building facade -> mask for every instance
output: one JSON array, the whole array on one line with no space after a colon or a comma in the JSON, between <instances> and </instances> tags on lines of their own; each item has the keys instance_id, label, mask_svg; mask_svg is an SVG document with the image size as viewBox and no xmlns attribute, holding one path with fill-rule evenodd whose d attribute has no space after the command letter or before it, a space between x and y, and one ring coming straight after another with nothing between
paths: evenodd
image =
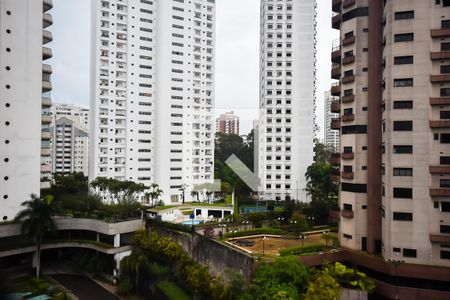
<instances>
[{"instance_id":1,"label":"building facade","mask_svg":"<svg viewBox=\"0 0 450 300\"><path fill-rule=\"evenodd\" d=\"M239 116L235 115L233 111L229 112L224 113L226 114L221 114L216 120L216 132L222 133L225 134L234 134L239 135Z\"/></svg>"},{"instance_id":2,"label":"building facade","mask_svg":"<svg viewBox=\"0 0 450 300\"><path fill-rule=\"evenodd\" d=\"M260 192L265 200L284 200L289 198L303 201L307 200L304 190L306 186L306 180L304 175L308 166L312 163L313 157L315 78L315 69L316 1L306 0L293 1L289 0L278 1L268 0L261 0L260 49L260 115L258 152L259 157L258 172L261 183Z\"/></svg>"},{"instance_id":3,"label":"building facade","mask_svg":"<svg viewBox=\"0 0 450 300\"><path fill-rule=\"evenodd\" d=\"M195 185L213 181L214 121L213 117L214 91L215 0L188 1L99 0L93 2L93 16L91 72L90 157L89 176L91 180L99 176L139 182L149 186L154 182L158 183L163 191L163 200L167 203L180 203L183 192L188 196Z\"/></svg>"},{"instance_id":4,"label":"building facade","mask_svg":"<svg viewBox=\"0 0 450 300\"><path fill-rule=\"evenodd\" d=\"M77 105L57 103L53 103L51 110L53 118L53 123L57 119L62 118L60 117L65 117L77 123L79 123L80 129L85 130L83 131L88 131L89 127L89 108Z\"/></svg>"},{"instance_id":5,"label":"building facade","mask_svg":"<svg viewBox=\"0 0 450 300\"><path fill-rule=\"evenodd\" d=\"M340 103L335 104L332 110L341 116L331 121L331 127L340 131L340 152L334 155L335 172L333 178L340 183L340 203L341 209L340 240L343 247L382 255L386 261L397 261L414 264L450 266L450 137L450 75L450 1L380 1L356 0L333 1L333 28L340 30L341 44L331 55L333 63L332 78L340 81L333 88L333 93L340 96Z\"/></svg>"},{"instance_id":6,"label":"building facade","mask_svg":"<svg viewBox=\"0 0 450 300\"><path fill-rule=\"evenodd\" d=\"M88 150L89 140L88 133L82 129L83 125L79 122L72 120L67 117L60 117L55 120L52 129L52 151L53 173L66 174L74 172L81 172L86 176L88 176Z\"/></svg>"},{"instance_id":7,"label":"building facade","mask_svg":"<svg viewBox=\"0 0 450 300\"><path fill-rule=\"evenodd\" d=\"M333 96L331 95L330 91L324 92L324 142L328 150L334 152L338 152L339 146L339 132L335 130L331 129L331 120L339 117L339 113L332 112L332 106L339 105L339 97ZM333 109L334 111L334 106Z\"/></svg>"},{"instance_id":8,"label":"building facade","mask_svg":"<svg viewBox=\"0 0 450 300\"><path fill-rule=\"evenodd\" d=\"M52 41L52 35L46 28L52 24L52 17L48 12L52 7L52 0L39 1L31 0L18 1L12 0L0 0L0 39L2 47L0 54L0 118L3 122L0 126L0 198L2 202L0 216L1 220L11 220L21 208L19 204L30 198L31 193L39 195L41 187L48 187L51 174L51 166L50 133L48 127L51 121L48 111L51 106L49 92L52 88L50 80L51 66L42 62L52 56L52 50L44 45Z\"/></svg>"}]
</instances>

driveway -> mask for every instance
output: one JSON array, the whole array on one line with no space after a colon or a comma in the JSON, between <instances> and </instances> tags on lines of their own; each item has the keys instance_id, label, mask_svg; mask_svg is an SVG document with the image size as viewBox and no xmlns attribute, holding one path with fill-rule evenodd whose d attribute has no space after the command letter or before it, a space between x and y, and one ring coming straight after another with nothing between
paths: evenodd
<instances>
[{"instance_id":1,"label":"driveway","mask_svg":"<svg viewBox=\"0 0 450 300\"><path fill-rule=\"evenodd\" d=\"M118 298L102 287L87 277L80 275L52 275L51 277L55 279L59 283L72 292L76 296L81 300L118 300Z\"/></svg>"}]
</instances>

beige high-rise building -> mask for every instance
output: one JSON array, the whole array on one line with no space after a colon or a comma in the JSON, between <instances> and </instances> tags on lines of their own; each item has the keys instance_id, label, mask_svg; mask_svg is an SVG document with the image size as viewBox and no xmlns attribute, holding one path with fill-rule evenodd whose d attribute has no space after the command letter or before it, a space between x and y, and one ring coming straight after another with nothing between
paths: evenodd
<instances>
[{"instance_id":1,"label":"beige high-rise building","mask_svg":"<svg viewBox=\"0 0 450 300\"><path fill-rule=\"evenodd\" d=\"M333 14L331 27L340 30L341 45L333 49L331 56L333 64L331 75L333 79L340 80L332 86L332 94L340 97L340 102L335 103L332 110L340 113L340 118L331 120L331 127L340 131L339 154L334 155L332 161L335 167L333 179L340 183L340 242L343 247L383 256L385 262L398 261L394 264L450 267L450 1L436 0L431 1L415 0L406 1L392 0L332 0ZM434 269L429 271L423 268L416 275L404 274L424 280L447 280L450 278L434 277ZM411 297L403 299L420 299Z\"/></svg>"},{"instance_id":2,"label":"beige high-rise building","mask_svg":"<svg viewBox=\"0 0 450 300\"><path fill-rule=\"evenodd\" d=\"M239 135L239 116L235 115L233 111L231 111L220 115L216 120L216 131L221 133L228 134L234 134Z\"/></svg>"}]
</instances>

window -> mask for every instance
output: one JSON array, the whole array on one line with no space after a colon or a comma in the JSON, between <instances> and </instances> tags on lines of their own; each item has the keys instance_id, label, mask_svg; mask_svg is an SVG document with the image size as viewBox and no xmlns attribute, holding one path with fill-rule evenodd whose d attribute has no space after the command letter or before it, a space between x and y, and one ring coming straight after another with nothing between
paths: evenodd
<instances>
[{"instance_id":1,"label":"window","mask_svg":"<svg viewBox=\"0 0 450 300\"><path fill-rule=\"evenodd\" d=\"M440 111L440 119L450 119L450 111Z\"/></svg>"},{"instance_id":2,"label":"window","mask_svg":"<svg viewBox=\"0 0 450 300\"><path fill-rule=\"evenodd\" d=\"M402 42L413 41L414 39L414 33L406 33L402 34L395 34L394 38L394 42Z\"/></svg>"},{"instance_id":3,"label":"window","mask_svg":"<svg viewBox=\"0 0 450 300\"><path fill-rule=\"evenodd\" d=\"M413 189L411 188L395 188L394 186L393 191L393 197L396 198L412 199L413 197Z\"/></svg>"},{"instance_id":4,"label":"window","mask_svg":"<svg viewBox=\"0 0 450 300\"><path fill-rule=\"evenodd\" d=\"M441 88L440 91L440 96L442 97L446 97L450 96L450 88Z\"/></svg>"},{"instance_id":5,"label":"window","mask_svg":"<svg viewBox=\"0 0 450 300\"><path fill-rule=\"evenodd\" d=\"M396 154L409 154L413 153L413 146L409 145L394 145L393 148L393 153Z\"/></svg>"},{"instance_id":6,"label":"window","mask_svg":"<svg viewBox=\"0 0 450 300\"><path fill-rule=\"evenodd\" d=\"M413 169L411 168L393 168L393 176L413 176Z\"/></svg>"},{"instance_id":7,"label":"window","mask_svg":"<svg viewBox=\"0 0 450 300\"><path fill-rule=\"evenodd\" d=\"M448 133L443 133L445 134L441 134L440 137L440 143L446 144L450 143L450 134Z\"/></svg>"},{"instance_id":8,"label":"window","mask_svg":"<svg viewBox=\"0 0 450 300\"><path fill-rule=\"evenodd\" d=\"M352 125L350 126L343 126L342 129L342 134L366 134L367 132L367 125Z\"/></svg>"},{"instance_id":9,"label":"window","mask_svg":"<svg viewBox=\"0 0 450 300\"><path fill-rule=\"evenodd\" d=\"M450 234L450 225L440 225L440 233L443 233Z\"/></svg>"},{"instance_id":10,"label":"window","mask_svg":"<svg viewBox=\"0 0 450 300\"><path fill-rule=\"evenodd\" d=\"M404 248L403 251L403 256L405 257L409 257L416 258L417 256L417 250L415 249L410 249Z\"/></svg>"},{"instance_id":11,"label":"window","mask_svg":"<svg viewBox=\"0 0 450 300\"><path fill-rule=\"evenodd\" d=\"M394 57L394 65L411 64L415 63L414 62L414 57L412 56L398 56Z\"/></svg>"},{"instance_id":12,"label":"window","mask_svg":"<svg viewBox=\"0 0 450 300\"><path fill-rule=\"evenodd\" d=\"M405 78L401 79L394 79L394 87L406 87L413 86L413 78Z\"/></svg>"},{"instance_id":13,"label":"window","mask_svg":"<svg viewBox=\"0 0 450 300\"><path fill-rule=\"evenodd\" d=\"M443 165L450 165L450 156L440 156L440 164Z\"/></svg>"},{"instance_id":14,"label":"window","mask_svg":"<svg viewBox=\"0 0 450 300\"><path fill-rule=\"evenodd\" d=\"M411 121L394 121L393 124L393 130L396 131L412 131L413 129L413 122Z\"/></svg>"},{"instance_id":15,"label":"window","mask_svg":"<svg viewBox=\"0 0 450 300\"><path fill-rule=\"evenodd\" d=\"M393 104L393 108L396 109L412 109L413 107L413 101L411 100L403 100L401 101L394 101Z\"/></svg>"},{"instance_id":16,"label":"window","mask_svg":"<svg viewBox=\"0 0 450 300\"><path fill-rule=\"evenodd\" d=\"M450 43L446 42L448 43L441 43L441 51L450 51Z\"/></svg>"},{"instance_id":17,"label":"window","mask_svg":"<svg viewBox=\"0 0 450 300\"><path fill-rule=\"evenodd\" d=\"M343 237L348 240L351 240L352 239L352 235L347 234L343 234Z\"/></svg>"},{"instance_id":18,"label":"window","mask_svg":"<svg viewBox=\"0 0 450 300\"><path fill-rule=\"evenodd\" d=\"M450 212L450 202L441 202L441 211L444 212Z\"/></svg>"},{"instance_id":19,"label":"window","mask_svg":"<svg viewBox=\"0 0 450 300\"><path fill-rule=\"evenodd\" d=\"M446 29L450 28L450 20L441 20L441 28L446 28Z\"/></svg>"},{"instance_id":20,"label":"window","mask_svg":"<svg viewBox=\"0 0 450 300\"><path fill-rule=\"evenodd\" d=\"M344 191L356 193L367 193L367 185L363 184L344 183L341 183L341 190Z\"/></svg>"},{"instance_id":21,"label":"window","mask_svg":"<svg viewBox=\"0 0 450 300\"><path fill-rule=\"evenodd\" d=\"M412 213L394 212L393 213L393 220L398 221L413 221L413 215Z\"/></svg>"},{"instance_id":22,"label":"window","mask_svg":"<svg viewBox=\"0 0 450 300\"><path fill-rule=\"evenodd\" d=\"M443 259L450 259L450 251L446 251L442 250L440 252L440 258ZM449 4L448 6L450 6L450 4ZM450 3L450 0L449 2Z\"/></svg>"},{"instance_id":23,"label":"window","mask_svg":"<svg viewBox=\"0 0 450 300\"><path fill-rule=\"evenodd\" d=\"M413 19L414 19L414 11L402 11L400 12L395 12L395 20Z\"/></svg>"},{"instance_id":24,"label":"window","mask_svg":"<svg viewBox=\"0 0 450 300\"><path fill-rule=\"evenodd\" d=\"M440 188L450 188L450 179L440 179Z\"/></svg>"}]
</instances>

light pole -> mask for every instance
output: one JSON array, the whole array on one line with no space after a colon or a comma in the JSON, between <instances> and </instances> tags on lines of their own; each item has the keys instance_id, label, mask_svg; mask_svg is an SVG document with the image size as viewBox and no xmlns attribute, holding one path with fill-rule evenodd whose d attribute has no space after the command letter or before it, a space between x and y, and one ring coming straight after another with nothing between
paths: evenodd
<instances>
[{"instance_id":1,"label":"light pole","mask_svg":"<svg viewBox=\"0 0 450 300\"><path fill-rule=\"evenodd\" d=\"M398 260L392 260L390 259L387 261L391 262L394 267L395 272L394 275L395 293L395 299L397 300L399 299L398 290L398 268L406 261ZM397 251L396 255L399 255Z\"/></svg>"},{"instance_id":2,"label":"light pole","mask_svg":"<svg viewBox=\"0 0 450 300\"><path fill-rule=\"evenodd\" d=\"M265 235L262 240L263 250L263 254L262 252L263 256L264 258L265 252L265 241L267 238Z\"/></svg>"},{"instance_id":3,"label":"light pole","mask_svg":"<svg viewBox=\"0 0 450 300\"><path fill-rule=\"evenodd\" d=\"M307 237L302 233L301 232L300 236L302 243L302 249L304 246L304 239Z\"/></svg>"},{"instance_id":4,"label":"light pole","mask_svg":"<svg viewBox=\"0 0 450 300\"><path fill-rule=\"evenodd\" d=\"M223 228L222 229L222 237L224 237L224 230L226 226L226 224L222 223L218 224L219 226L219 227Z\"/></svg>"}]
</instances>

